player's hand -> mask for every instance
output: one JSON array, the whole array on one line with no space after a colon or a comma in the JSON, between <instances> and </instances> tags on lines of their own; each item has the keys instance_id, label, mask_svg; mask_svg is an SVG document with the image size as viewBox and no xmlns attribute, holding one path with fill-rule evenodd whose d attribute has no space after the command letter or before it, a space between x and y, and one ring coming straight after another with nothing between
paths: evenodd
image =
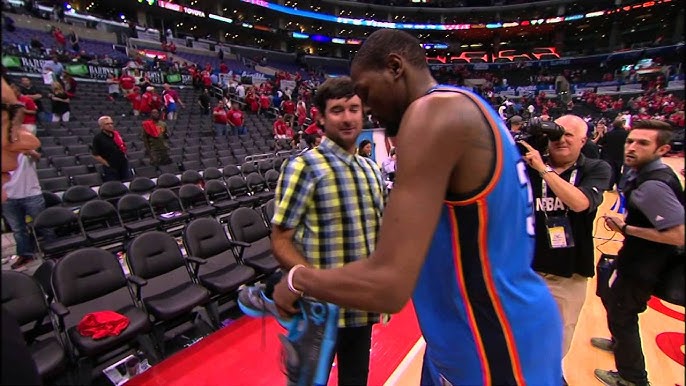
<instances>
[{"instance_id":1,"label":"player's hand","mask_svg":"<svg viewBox=\"0 0 686 386\"><path fill-rule=\"evenodd\" d=\"M545 171L546 165L543 161L539 151L533 148L531 145L524 141L519 141L518 143L525 147L528 151L523 157L529 166L539 172L539 173Z\"/></svg>"},{"instance_id":2,"label":"player's hand","mask_svg":"<svg viewBox=\"0 0 686 386\"><path fill-rule=\"evenodd\" d=\"M286 274L282 279L274 288L273 299L281 316L285 318L289 318L298 312L296 304L300 296L291 291L288 287Z\"/></svg>"},{"instance_id":3,"label":"player's hand","mask_svg":"<svg viewBox=\"0 0 686 386\"><path fill-rule=\"evenodd\" d=\"M615 232L621 232L622 227L625 225L625 221L622 218L613 216L604 216L606 226Z\"/></svg>"}]
</instances>

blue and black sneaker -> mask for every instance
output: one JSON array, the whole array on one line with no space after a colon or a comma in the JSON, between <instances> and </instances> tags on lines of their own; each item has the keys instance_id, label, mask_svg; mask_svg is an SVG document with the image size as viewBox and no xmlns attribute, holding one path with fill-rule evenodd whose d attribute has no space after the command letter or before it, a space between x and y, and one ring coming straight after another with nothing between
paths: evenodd
<instances>
[{"instance_id":1,"label":"blue and black sneaker","mask_svg":"<svg viewBox=\"0 0 686 386\"><path fill-rule=\"evenodd\" d=\"M246 287L239 292L238 302L241 309L245 314L255 317L275 316L281 325L288 330L287 335L280 335L280 339L283 345L283 353L288 382L287 386L323 386L327 384L335 351L338 327L338 306L306 297L299 300L299 306L300 312L287 320L280 318L275 305L264 293L265 285L257 285L252 287Z\"/></svg>"}]
</instances>

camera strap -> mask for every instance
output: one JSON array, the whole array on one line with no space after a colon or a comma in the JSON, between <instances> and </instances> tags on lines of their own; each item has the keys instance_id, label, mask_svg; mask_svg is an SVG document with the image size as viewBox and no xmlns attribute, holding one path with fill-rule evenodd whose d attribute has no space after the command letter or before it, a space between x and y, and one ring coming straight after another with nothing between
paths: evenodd
<instances>
[{"instance_id":1,"label":"camera strap","mask_svg":"<svg viewBox=\"0 0 686 386\"><path fill-rule=\"evenodd\" d=\"M568 208L566 208L563 216L548 216L547 211L543 211L548 238L549 247L553 249L574 247L575 245L571 225L568 216ZM578 174L578 169L575 168L572 172L570 178L569 183L575 185ZM547 185L544 179L542 179L542 193L541 197L545 200L547 197Z\"/></svg>"}]
</instances>

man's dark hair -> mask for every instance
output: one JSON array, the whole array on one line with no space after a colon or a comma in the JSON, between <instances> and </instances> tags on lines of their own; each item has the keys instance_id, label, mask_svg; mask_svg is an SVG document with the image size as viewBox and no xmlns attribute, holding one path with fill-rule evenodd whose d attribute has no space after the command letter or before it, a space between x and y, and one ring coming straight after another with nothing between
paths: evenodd
<instances>
[{"instance_id":1,"label":"man's dark hair","mask_svg":"<svg viewBox=\"0 0 686 386\"><path fill-rule=\"evenodd\" d=\"M665 145L670 144L673 136L673 130L672 126L668 122L658 120L650 119L644 120L638 120L632 121L631 126L632 129L657 130L657 140L656 142L658 147Z\"/></svg>"},{"instance_id":2,"label":"man's dark hair","mask_svg":"<svg viewBox=\"0 0 686 386\"><path fill-rule=\"evenodd\" d=\"M385 66L388 55L394 53L403 57L412 65L420 69L427 68L426 54L418 39L406 32L393 29L382 29L376 31L369 36L358 51L353 59L352 64L360 66L366 69L379 70Z\"/></svg>"},{"instance_id":3,"label":"man's dark hair","mask_svg":"<svg viewBox=\"0 0 686 386\"><path fill-rule=\"evenodd\" d=\"M332 78L328 79L318 87L314 96L314 103L322 115L325 115L326 109L326 104L328 100L345 98L347 99L352 98L355 94L354 85L351 79L345 75L340 77Z\"/></svg>"}]
</instances>

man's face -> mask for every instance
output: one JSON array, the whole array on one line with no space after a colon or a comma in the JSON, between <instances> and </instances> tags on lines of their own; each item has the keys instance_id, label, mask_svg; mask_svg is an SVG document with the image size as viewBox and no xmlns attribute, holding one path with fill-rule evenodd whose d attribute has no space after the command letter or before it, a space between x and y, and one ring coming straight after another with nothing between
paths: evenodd
<instances>
[{"instance_id":1,"label":"man's face","mask_svg":"<svg viewBox=\"0 0 686 386\"><path fill-rule=\"evenodd\" d=\"M2 177L1 181L3 187L2 192L2 202L7 198L4 186L11 178L9 172L15 170L17 166L17 158L19 154L30 150L34 150L40 146L40 142L37 138L27 131L21 128L21 124L23 120L23 113L18 109L11 118L9 109L3 107L1 120L2 128ZM2 103L8 105L18 104L17 99L10 87L3 78L2 83Z\"/></svg>"},{"instance_id":2,"label":"man's face","mask_svg":"<svg viewBox=\"0 0 686 386\"><path fill-rule=\"evenodd\" d=\"M159 110L155 109L152 109L150 113L152 120L156 121L159 120L160 116Z\"/></svg>"},{"instance_id":3,"label":"man's face","mask_svg":"<svg viewBox=\"0 0 686 386\"><path fill-rule=\"evenodd\" d=\"M350 98L331 99L326 101L326 109L320 118L325 130L326 136L345 149L348 149L355 146L355 142L362 129L363 123L363 112L361 98L355 95Z\"/></svg>"},{"instance_id":4,"label":"man's face","mask_svg":"<svg viewBox=\"0 0 686 386\"><path fill-rule=\"evenodd\" d=\"M370 109L374 119L377 119L386 130L387 134L392 137L396 136L399 128L403 113L397 101L402 97L397 90L394 90L394 83L389 73L386 69L376 70L362 68L361 65L353 65L351 72L351 78L355 85L356 94L360 97L362 103Z\"/></svg>"},{"instance_id":5,"label":"man's face","mask_svg":"<svg viewBox=\"0 0 686 386\"><path fill-rule=\"evenodd\" d=\"M669 145L658 146L657 143L658 132L656 130L636 129L632 129L629 133L624 146L624 161L626 166L633 168L639 168L661 157L669 151L670 147Z\"/></svg>"},{"instance_id":6,"label":"man's face","mask_svg":"<svg viewBox=\"0 0 686 386\"><path fill-rule=\"evenodd\" d=\"M578 126L580 124L586 125L584 122L571 121L562 118L554 121L565 128L565 134L557 141L549 141L549 152L551 157L555 160L565 160L563 161L576 160L579 156L582 148L586 140L585 129Z\"/></svg>"},{"instance_id":7,"label":"man's face","mask_svg":"<svg viewBox=\"0 0 686 386\"><path fill-rule=\"evenodd\" d=\"M21 79L21 85L25 87L29 87L31 86L31 82L29 78L25 77L24 77L22 78Z\"/></svg>"},{"instance_id":8,"label":"man's face","mask_svg":"<svg viewBox=\"0 0 686 386\"><path fill-rule=\"evenodd\" d=\"M107 131L107 132L111 132L115 129L113 120L109 117L107 117L103 119L100 124L101 129Z\"/></svg>"}]
</instances>

